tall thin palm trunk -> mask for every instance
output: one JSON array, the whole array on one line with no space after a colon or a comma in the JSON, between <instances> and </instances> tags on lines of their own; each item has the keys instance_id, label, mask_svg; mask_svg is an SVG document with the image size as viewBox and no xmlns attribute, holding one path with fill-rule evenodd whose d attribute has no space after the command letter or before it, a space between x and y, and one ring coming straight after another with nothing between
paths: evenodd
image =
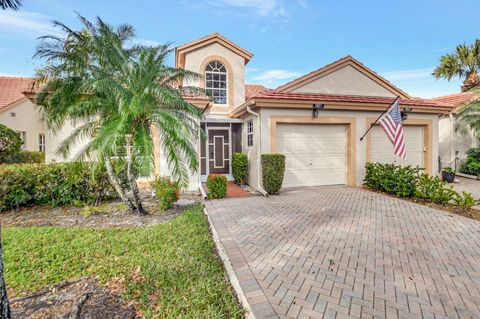
<instances>
[{"instance_id":1,"label":"tall thin palm trunk","mask_svg":"<svg viewBox=\"0 0 480 319\"><path fill-rule=\"evenodd\" d=\"M5 281L4 276L3 252L2 246L1 235L1 224L0 227L0 300L0 319L10 319L11 317L9 302L7 294Z\"/></svg>"}]
</instances>

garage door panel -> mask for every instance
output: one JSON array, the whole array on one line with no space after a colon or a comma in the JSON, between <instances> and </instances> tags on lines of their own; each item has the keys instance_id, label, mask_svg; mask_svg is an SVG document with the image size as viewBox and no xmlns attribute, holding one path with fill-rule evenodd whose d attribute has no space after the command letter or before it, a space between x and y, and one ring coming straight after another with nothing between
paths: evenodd
<instances>
[{"instance_id":1,"label":"garage door panel","mask_svg":"<svg viewBox=\"0 0 480 319\"><path fill-rule=\"evenodd\" d=\"M370 140L370 162L390 163L394 163L398 165L424 166L424 137L423 126L408 125L404 127L406 151L407 154L405 160L393 154L393 146L386 136L386 135L382 128L377 126L372 128Z\"/></svg>"},{"instance_id":2,"label":"garage door panel","mask_svg":"<svg viewBox=\"0 0 480 319\"><path fill-rule=\"evenodd\" d=\"M285 176L283 186L288 187L331 185L345 184L346 180L346 129L344 125L330 125L280 124L277 128L277 147L279 152L285 154L286 158L286 165Z\"/></svg>"}]
</instances>

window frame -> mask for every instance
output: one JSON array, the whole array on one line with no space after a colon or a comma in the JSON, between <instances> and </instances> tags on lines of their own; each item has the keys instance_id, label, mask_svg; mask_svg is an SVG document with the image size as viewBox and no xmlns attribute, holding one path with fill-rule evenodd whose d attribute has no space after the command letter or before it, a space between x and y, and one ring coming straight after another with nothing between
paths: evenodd
<instances>
[{"instance_id":1,"label":"window frame","mask_svg":"<svg viewBox=\"0 0 480 319\"><path fill-rule=\"evenodd\" d=\"M22 142L21 148L22 150L26 150L27 146L27 136L26 131L16 131L20 138Z\"/></svg>"},{"instance_id":2,"label":"window frame","mask_svg":"<svg viewBox=\"0 0 480 319\"><path fill-rule=\"evenodd\" d=\"M247 139L247 147L252 147L254 144L254 132L253 119L248 121L247 122L247 130L246 128L247 135L246 133Z\"/></svg>"},{"instance_id":3,"label":"window frame","mask_svg":"<svg viewBox=\"0 0 480 319\"><path fill-rule=\"evenodd\" d=\"M40 152L45 152L46 144L46 140L45 133L39 133L38 136L38 147Z\"/></svg>"},{"instance_id":4,"label":"window frame","mask_svg":"<svg viewBox=\"0 0 480 319\"><path fill-rule=\"evenodd\" d=\"M229 100L228 97L228 85L229 87L228 78L228 71L226 66L223 62L216 60L212 60L206 64L204 72L205 74L204 86L206 91L208 92L213 99L214 104L221 105L228 105ZM221 102L223 103L219 103L215 100L217 95L220 99L221 97L216 93L224 92L224 101ZM224 87L221 87L221 83L224 83ZM217 82L217 87L215 87L215 82ZM210 81L211 85L208 85Z\"/></svg>"}]
</instances>

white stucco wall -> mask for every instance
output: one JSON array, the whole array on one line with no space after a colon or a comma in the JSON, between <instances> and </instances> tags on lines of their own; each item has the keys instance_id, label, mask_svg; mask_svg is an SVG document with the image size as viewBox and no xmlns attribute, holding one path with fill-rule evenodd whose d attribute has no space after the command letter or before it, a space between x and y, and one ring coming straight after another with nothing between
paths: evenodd
<instances>
[{"instance_id":1,"label":"white stucco wall","mask_svg":"<svg viewBox=\"0 0 480 319\"><path fill-rule=\"evenodd\" d=\"M26 132L26 144L25 149L31 151L39 151L39 133L45 133L44 125L41 119L41 112L30 100L26 99L0 112L0 123L16 131L21 131ZM16 116L11 116L13 112Z\"/></svg>"},{"instance_id":2,"label":"white stucco wall","mask_svg":"<svg viewBox=\"0 0 480 319\"><path fill-rule=\"evenodd\" d=\"M366 140L361 141L359 140L366 130L367 118L375 118L380 114L377 112L355 111L345 111L325 110L320 112L319 117L352 117L356 119L356 181L357 185L361 185L365 174L366 154ZM261 154L271 153L270 124L270 118L273 116L282 116L311 117L313 112L309 109L281 109L265 108L260 110L254 109L261 114L261 133L262 137L261 146ZM432 128L433 132L432 141L432 160L431 164L432 170L432 175L438 172L438 115L412 113L414 114L409 114L409 119L427 119L432 120ZM259 171L259 167L251 167L255 171Z\"/></svg>"},{"instance_id":3,"label":"white stucco wall","mask_svg":"<svg viewBox=\"0 0 480 319\"><path fill-rule=\"evenodd\" d=\"M344 67L293 90L294 93L320 93L346 95L377 96L395 97L395 95L367 76L360 72L350 65Z\"/></svg>"},{"instance_id":4,"label":"white stucco wall","mask_svg":"<svg viewBox=\"0 0 480 319\"><path fill-rule=\"evenodd\" d=\"M454 167L455 153L457 150L460 163L466 159L466 151L471 148L480 146L478 139L476 139L472 130L465 124L460 122L451 115L442 117L439 121L439 154L441 162L441 167ZM459 129L455 130L456 125Z\"/></svg>"},{"instance_id":5,"label":"white stucco wall","mask_svg":"<svg viewBox=\"0 0 480 319\"><path fill-rule=\"evenodd\" d=\"M216 105L213 106L210 112L211 114L220 113L226 114L236 106L241 105L245 100L245 86L244 77L245 59L218 43L214 43L197 50L187 53L185 57L185 69L193 71L202 75L201 79L184 83L185 85L201 87L204 87L204 76L205 70L202 69L202 65L211 61L214 60L213 56L219 56L227 61L231 68L230 72L233 72L233 83L228 81L229 77L227 73L227 90L233 89L233 102L229 99L227 100L228 106Z\"/></svg>"}]
</instances>

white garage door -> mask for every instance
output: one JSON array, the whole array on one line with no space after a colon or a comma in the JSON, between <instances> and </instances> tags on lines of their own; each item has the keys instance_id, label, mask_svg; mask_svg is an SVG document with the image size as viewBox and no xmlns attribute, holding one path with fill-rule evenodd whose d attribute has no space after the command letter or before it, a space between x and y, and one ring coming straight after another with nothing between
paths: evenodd
<instances>
[{"instance_id":1,"label":"white garage door","mask_svg":"<svg viewBox=\"0 0 480 319\"><path fill-rule=\"evenodd\" d=\"M404 127L406 149L406 157L404 160L393 154L393 146L380 126L376 126L371 130L370 151L370 162L395 163L398 165L410 165L423 167L424 149L424 145L423 126L413 126L409 125Z\"/></svg>"},{"instance_id":2,"label":"white garage door","mask_svg":"<svg viewBox=\"0 0 480 319\"><path fill-rule=\"evenodd\" d=\"M277 148L279 153L283 153L286 157L286 169L283 187L315 186L324 185L337 185L346 183L346 128L344 125L298 124L279 124L277 128Z\"/></svg>"}]
</instances>

